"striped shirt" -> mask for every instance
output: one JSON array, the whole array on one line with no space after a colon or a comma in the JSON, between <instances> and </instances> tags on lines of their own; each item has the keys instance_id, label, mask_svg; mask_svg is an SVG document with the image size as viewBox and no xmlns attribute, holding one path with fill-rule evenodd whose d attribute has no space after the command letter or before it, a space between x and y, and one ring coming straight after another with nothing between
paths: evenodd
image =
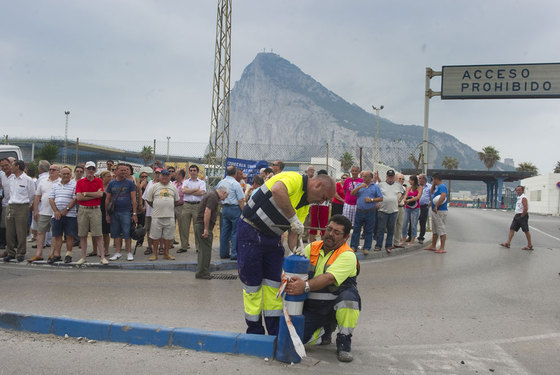
<instances>
[{"instance_id":1,"label":"striped shirt","mask_svg":"<svg viewBox=\"0 0 560 375\"><path fill-rule=\"evenodd\" d=\"M53 200L58 210L61 211L67 207L76 197L75 191L76 187L76 180L71 180L65 185L60 182L53 184L51 192L49 198L55 199ZM66 215L68 217L77 217L77 212L76 205L74 205Z\"/></svg>"}]
</instances>

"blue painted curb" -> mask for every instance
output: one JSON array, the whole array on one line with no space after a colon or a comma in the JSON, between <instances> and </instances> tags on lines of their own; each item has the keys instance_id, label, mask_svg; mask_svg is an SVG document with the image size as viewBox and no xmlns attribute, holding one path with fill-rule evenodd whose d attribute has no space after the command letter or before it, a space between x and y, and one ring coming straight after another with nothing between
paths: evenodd
<instances>
[{"instance_id":1,"label":"blue painted curb","mask_svg":"<svg viewBox=\"0 0 560 375\"><path fill-rule=\"evenodd\" d=\"M121 342L137 345L154 345L160 347L180 346L189 349L219 353L241 354L252 356L274 358L276 342L276 336L269 336L216 331L211 331L189 328L176 328L140 323L118 323L100 320L86 320L63 317L55 317L0 311L0 328L46 334L54 334L60 336L83 337L100 341Z\"/></svg>"}]
</instances>

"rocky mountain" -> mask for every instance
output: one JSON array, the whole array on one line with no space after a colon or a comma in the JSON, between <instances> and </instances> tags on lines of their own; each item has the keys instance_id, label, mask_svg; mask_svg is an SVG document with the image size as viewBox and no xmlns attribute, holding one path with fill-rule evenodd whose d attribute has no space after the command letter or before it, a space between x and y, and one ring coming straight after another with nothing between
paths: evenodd
<instances>
[{"instance_id":1,"label":"rocky mountain","mask_svg":"<svg viewBox=\"0 0 560 375\"><path fill-rule=\"evenodd\" d=\"M348 151L357 159L362 146L362 159L366 168L371 168L374 155L375 116L356 105L348 102L322 85L293 64L274 53L260 53L245 69L240 80L236 82L231 93L230 116L230 143L233 148L238 140L238 157L252 159L273 159L309 161L311 157L325 157L325 144L329 143L329 157L338 159L343 152ZM410 156L418 157L423 137L423 126L396 124L385 118L381 118L379 130L379 161L399 169L413 167ZM429 129L429 140L437 150L437 157L430 167L441 168L441 162L445 156L457 157L460 169L486 169L474 149L448 134ZM502 164L497 164L498 169L510 169Z\"/></svg>"}]
</instances>

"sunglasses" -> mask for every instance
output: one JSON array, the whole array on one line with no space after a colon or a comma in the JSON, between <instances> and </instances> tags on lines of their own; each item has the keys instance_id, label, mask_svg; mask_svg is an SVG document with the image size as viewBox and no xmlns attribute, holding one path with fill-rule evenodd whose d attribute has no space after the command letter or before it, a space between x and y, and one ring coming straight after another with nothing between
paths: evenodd
<instances>
[{"instance_id":1,"label":"sunglasses","mask_svg":"<svg viewBox=\"0 0 560 375\"><path fill-rule=\"evenodd\" d=\"M147 175L141 175L140 178L147 178Z\"/></svg>"},{"instance_id":2,"label":"sunglasses","mask_svg":"<svg viewBox=\"0 0 560 375\"><path fill-rule=\"evenodd\" d=\"M94 167L88 167L87 170L96 170L96 168Z\"/></svg>"}]
</instances>

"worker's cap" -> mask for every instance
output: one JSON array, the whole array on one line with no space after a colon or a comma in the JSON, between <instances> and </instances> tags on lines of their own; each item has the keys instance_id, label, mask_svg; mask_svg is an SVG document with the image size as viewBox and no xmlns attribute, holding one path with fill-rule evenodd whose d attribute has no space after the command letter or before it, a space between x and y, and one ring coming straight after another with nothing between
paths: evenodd
<instances>
[{"instance_id":1,"label":"worker's cap","mask_svg":"<svg viewBox=\"0 0 560 375\"><path fill-rule=\"evenodd\" d=\"M395 176L395 171L391 169L387 171L386 174L388 176Z\"/></svg>"},{"instance_id":2,"label":"worker's cap","mask_svg":"<svg viewBox=\"0 0 560 375\"><path fill-rule=\"evenodd\" d=\"M85 168L85 169L89 169L88 168L92 167L96 169L97 169L96 166L96 164L92 161L88 161L87 163L86 161Z\"/></svg>"}]
</instances>

